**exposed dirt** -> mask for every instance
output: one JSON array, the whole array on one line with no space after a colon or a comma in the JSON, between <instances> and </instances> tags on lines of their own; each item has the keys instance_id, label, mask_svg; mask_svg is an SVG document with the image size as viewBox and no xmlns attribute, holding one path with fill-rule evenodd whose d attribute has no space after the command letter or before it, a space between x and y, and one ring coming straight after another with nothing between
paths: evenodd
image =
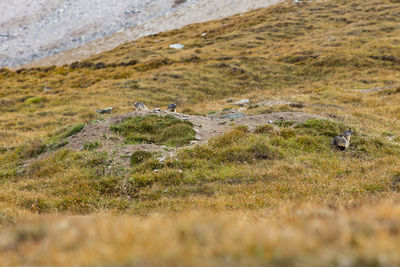
<instances>
[{"instance_id":1,"label":"exposed dirt","mask_svg":"<svg viewBox=\"0 0 400 267\"><path fill-rule=\"evenodd\" d=\"M124 144L124 138L110 129L110 126L121 122L130 117L139 116L145 116L149 114L156 114L163 116L171 114L182 120L187 120L193 123L196 133L196 141L192 142L191 146L198 144L203 144L213 137L220 135L233 128L242 125L246 125L252 132L258 125L263 125L277 121L291 121L300 123L312 118L324 118L317 115L298 112L281 112L262 115L240 117L235 119L223 119L219 117L214 117L192 116L184 114L164 111L142 111L110 117L102 121L87 124L82 131L68 138L68 143L65 148L76 150L82 150L86 142L99 142L100 146L95 150L107 152L112 160L112 166L128 167L131 154L136 151L143 150L157 153L160 160L162 160L169 156L174 156L178 148L174 148L152 144L148 144L128 145Z\"/></svg>"}]
</instances>

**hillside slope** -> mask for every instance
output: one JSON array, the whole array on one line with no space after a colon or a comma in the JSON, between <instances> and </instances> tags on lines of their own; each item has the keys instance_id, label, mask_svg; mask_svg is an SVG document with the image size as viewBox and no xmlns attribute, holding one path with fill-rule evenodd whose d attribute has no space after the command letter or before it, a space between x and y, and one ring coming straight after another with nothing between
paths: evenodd
<instances>
[{"instance_id":1,"label":"hillside slope","mask_svg":"<svg viewBox=\"0 0 400 267\"><path fill-rule=\"evenodd\" d=\"M246 2L235 0L183 0L153 0L149 1L127 0L112 0L108 1L94 0L35 0L28 3L20 0L10 0L0 3L1 14L0 19L0 67L6 66L15 68L25 64L29 65L52 64L62 65L114 48L121 44L147 35L178 28L192 23L221 18L261 7L266 7L278 1L272 0L255 0Z\"/></svg>"},{"instance_id":2,"label":"hillside slope","mask_svg":"<svg viewBox=\"0 0 400 267\"><path fill-rule=\"evenodd\" d=\"M146 37L82 61L62 66L0 71L0 202L0 257L5 265L83 265L214 266L218 265L287 266L388 266L400 264L399 250L400 134L400 45L400 2L392 0L321 1L295 3L291 1L221 20L187 26L181 29ZM193 140L194 128L201 133L201 126L172 118L139 117L131 113L136 101L143 101L149 108L164 107L173 102L178 104L178 111L205 120L215 120L219 128L227 127L227 132L219 131L206 143L179 147ZM160 155L142 152L137 157L129 156L130 166L116 167L112 164L119 152L146 140L174 155L160 160ZM347 128L355 131L350 148L344 152L330 148L330 139ZM257 125L240 126L242 121L261 117L274 122ZM248 98L250 104L240 109L232 101ZM281 114L309 114L306 121ZM95 111L112 106L112 114L99 114ZM243 113L240 119L222 119L238 112ZM170 44L183 43L184 49L172 49ZM111 150L107 146L113 142L118 144Z\"/></svg>"}]
</instances>

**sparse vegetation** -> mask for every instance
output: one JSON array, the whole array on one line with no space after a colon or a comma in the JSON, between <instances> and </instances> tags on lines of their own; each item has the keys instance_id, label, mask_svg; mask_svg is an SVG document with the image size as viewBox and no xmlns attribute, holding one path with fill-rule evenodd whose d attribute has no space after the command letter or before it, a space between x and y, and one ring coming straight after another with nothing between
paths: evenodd
<instances>
[{"instance_id":1,"label":"sparse vegetation","mask_svg":"<svg viewBox=\"0 0 400 267\"><path fill-rule=\"evenodd\" d=\"M398 92L399 70L400 2L391 0L338 0L290 2L221 20L194 25L141 39L69 66L0 71L0 264L15 266L26 265L111 265L180 265L363 266L399 266L399 219L400 96ZM122 134L127 144L150 143L170 146L177 154L161 160L155 152L139 151L130 156L131 166L124 168L112 164L111 151L101 152L96 147L107 138L88 144L87 149L75 151L65 149L68 139L84 129L85 123L106 118L94 111L107 106L118 106L115 113L131 113L133 101L143 101L150 107L165 107L170 103L178 103L182 110L198 115L234 107L227 99L251 99L251 103L280 98L302 104L301 112L316 114L326 119L313 119L300 123L280 118L282 112L298 111L299 107L289 105L265 107L254 105L243 113L250 115L277 113L276 123L251 128L238 127L203 144L184 148L195 136L193 125L170 116L133 117L111 127L115 135ZM340 152L330 147L330 138L348 129L355 131L349 149ZM171 51L167 45L185 40L185 49ZM41 95L44 85L52 86L51 92ZM237 125L233 119L225 125Z\"/></svg>"}]
</instances>

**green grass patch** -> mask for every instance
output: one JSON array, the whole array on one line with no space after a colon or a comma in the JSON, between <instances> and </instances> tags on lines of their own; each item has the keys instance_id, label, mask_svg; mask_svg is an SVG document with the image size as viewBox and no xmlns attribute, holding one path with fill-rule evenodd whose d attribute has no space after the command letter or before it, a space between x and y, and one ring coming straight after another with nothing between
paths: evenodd
<instances>
[{"instance_id":1,"label":"green grass patch","mask_svg":"<svg viewBox=\"0 0 400 267\"><path fill-rule=\"evenodd\" d=\"M300 124L299 124L294 127L298 133L302 134L315 135L322 135L330 137L333 137L350 128L344 125L344 124L330 120L322 119L310 119Z\"/></svg>"},{"instance_id":2,"label":"green grass patch","mask_svg":"<svg viewBox=\"0 0 400 267\"><path fill-rule=\"evenodd\" d=\"M28 98L25 102L27 104L38 104L43 102L45 100L41 97L30 97L32 98Z\"/></svg>"},{"instance_id":3,"label":"green grass patch","mask_svg":"<svg viewBox=\"0 0 400 267\"><path fill-rule=\"evenodd\" d=\"M83 123L79 123L81 124L78 124L74 126L73 126L65 132L62 136L63 138L67 138L74 135L83 130L83 129L85 125Z\"/></svg>"},{"instance_id":4,"label":"green grass patch","mask_svg":"<svg viewBox=\"0 0 400 267\"><path fill-rule=\"evenodd\" d=\"M47 150L52 151L59 149L63 147L68 144L68 141L66 140L65 139L78 133L84 129L85 124L81 123L75 125L67 127L62 128L56 131L55 133L51 134L49 139L45 142L46 144Z\"/></svg>"},{"instance_id":5,"label":"green grass patch","mask_svg":"<svg viewBox=\"0 0 400 267\"><path fill-rule=\"evenodd\" d=\"M85 150L89 150L87 151L93 150L99 147L100 146L100 142L98 141L86 141L83 146L84 151Z\"/></svg>"},{"instance_id":6,"label":"green grass patch","mask_svg":"<svg viewBox=\"0 0 400 267\"><path fill-rule=\"evenodd\" d=\"M189 144L191 140L194 140L195 134L192 123L178 119L171 115L164 116L148 115L144 117L140 116L129 118L117 125L111 126L111 129L121 134L125 137L125 142L129 144L136 144L143 143L163 145L172 146L172 147L185 145Z\"/></svg>"}]
</instances>

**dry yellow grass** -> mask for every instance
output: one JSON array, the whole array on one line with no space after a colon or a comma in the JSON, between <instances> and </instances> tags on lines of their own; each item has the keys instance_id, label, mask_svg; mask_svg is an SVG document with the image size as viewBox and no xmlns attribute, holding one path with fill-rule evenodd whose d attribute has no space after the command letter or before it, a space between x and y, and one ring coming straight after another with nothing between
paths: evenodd
<instances>
[{"instance_id":1,"label":"dry yellow grass","mask_svg":"<svg viewBox=\"0 0 400 267\"><path fill-rule=\"evenodd\" d=\"M278 209L253 212L234 212L217 214L208 212L191 212L187 214L155 214L145 218L136 218L125 216L98 215L81 217L59 216L43 216L9 228L1 234L0 251L4 264L11 266L29 265L42 266L68 266L72 265L93 266L221 266L264 266L269 264L279 266L386 266L396 265L400 262L398 241L400 230L398 201L382 201L372 204L368 201L362 205L356 205L334 209L316 204L297 205L288 203Z\"/></svg>"},{"instance_id":2,"label":"dry yellow grass","mask_svg":"<svg viewBox=\"0 0 400 267\"><path fill-rule=\"evenodd\" d=\"M394 0L350 1L329 0L295 4L290 2L217 21L189 26L182 29L144 38L70 66L22 70L15 72L0 70L0 264L11 266L22 265L111 265L202 265L351 266L388 266L400 264L398 253L400 169L400 108L399 69L400 3ZM130 172L132 199L127 198L127 189L122 190L120 170L105 171L104 156L91 151L81 152L58 151L48 160L38 160L24 173L22 166L40 151L42 143L56 138L54 133L63 127L102 118L95 109L113 106L115 114L132 111L134 102L142 101L151 107L164 106L171 102L178 102L180 110L196 115L231 107L225 100L248 98L254 103L267 99L280 99L304 103L304 108L286 106L261 107L245 111L249 114L270 113L276 111L300 111L317 114L356 130L357 134L350 150L344 153L330 150L328 136L315 124L311 131L283 129L272 136L233 132L222 138L215 149L219 158L217 163L204 157L207 145L164 164L160 174L153 176L149 162ZM231 137L240 139L245 147L262 138L283 156L249 162L235 162L240 145L229 141ZM180 42L186 46L182 51L168 49L169 44ZM185 171L170 183L164 178L176 174L180 168ZM48 92L43 91L44 85L53 88ZM372 89L369 93L358 89Z\"/></svg>"}]
</instances>

